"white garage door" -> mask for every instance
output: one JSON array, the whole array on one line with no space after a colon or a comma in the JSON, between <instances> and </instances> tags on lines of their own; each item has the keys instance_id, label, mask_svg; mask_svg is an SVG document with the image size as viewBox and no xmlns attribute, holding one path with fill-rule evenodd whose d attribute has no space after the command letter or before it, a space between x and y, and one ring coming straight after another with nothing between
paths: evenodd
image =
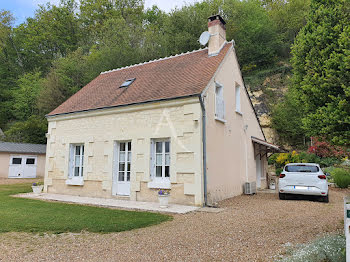
<instances>
[{"instance_id":1,"label":"white garage door","mask_svg":"<svg viewBox=\"0 0 350 262\"><path fill-rule=\"evenodd\" d=\"M22 156L18 155L20 156L11 156L10 158L9 173L9 178L36 178L37 161L37 157L35 156Z\"/></svg>"}]
</instances>

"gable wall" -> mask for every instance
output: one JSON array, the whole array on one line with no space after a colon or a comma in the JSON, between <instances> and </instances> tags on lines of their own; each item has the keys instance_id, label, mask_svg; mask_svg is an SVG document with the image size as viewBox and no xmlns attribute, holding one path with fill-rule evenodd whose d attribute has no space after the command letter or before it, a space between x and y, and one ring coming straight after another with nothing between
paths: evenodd
<instances>
[{"instance_id":1,"label":"gable wall","mask_svg":"<svg viewBox=\"0 0 350 262\"><path fill-rule=\"evenodd\" d=\"M234 51L230 50L214 78L209 84L205 99L207 122L207 173L208 203L214 202L243 193L243 184L248 181L251 182L256 180L256 171L254 151L253 145L251 141L251 135L263 139L263 135L251 105L247 94L244 89L244 85L242 80L238 63ZM225 116L226 124L215 119L215 82L222 84L224 88L225 112ZM242 115L235 112L235 85L241 86L241 107ZM264 169L267 168L266 159L263 159ZM245 133L244 129L244 125L249 125ZM264 170L263 174L267 173Z\"/></svg>"},{"instance_id":2,"label":"gable wall","mask_svg":"<svg viewBox=\"0 0 350 262\"><path fill-rule=\"evenodd\" d=\"M85 113L78 113L60 117L49 118L49 130L47 152L47 167L45 177L45 191L51 193L59 193L75 195L101 197L112 197L112 183L114 148L114 141L132 140L131 187L130 200L151 201L158 201L156 190L147 188L150 180L150 143L153 138L171 138L171 164L170 168L171 190L170 202L184 204L201 205L203 200L202 181L202 167L201 114L199 100L196 96L195 98L182 99L102 110ZM84 174L84 186L79 186L66 185L65 182L68 177L69 147L71 143L84 143L85 147Z\"/></svg>"}]
</instances>

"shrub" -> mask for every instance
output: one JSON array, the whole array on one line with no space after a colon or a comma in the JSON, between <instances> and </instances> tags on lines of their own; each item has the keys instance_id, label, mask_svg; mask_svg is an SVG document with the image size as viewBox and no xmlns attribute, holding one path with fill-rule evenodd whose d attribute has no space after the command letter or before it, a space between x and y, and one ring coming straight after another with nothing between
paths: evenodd
<instances>
[{"instance_id":1,"label":"shrub","mask_svg":"<svg viewBox=\"0 0 350 262\"><path fill-rule=\"evenodd\" d=\"M300 245L298 249L291 250L290 254L283 258L276 261L283 262L318 262L322 261L333 262L340 262L345 261L345 245L346 243L344 235L330 235L321 238L311 243L307 244Z\"/></svg>"},{"instance_id":2,"label":"shrub","mask_svg":"<svg viewBox=\"0 0 350 262\"><path fill-rule=\"evenodd\" d=\"M344 168L334 168L334 169L330 171L336 185L341 188L347 188L350 184L350 174L349 170L348 170Z\"/></svg>"},{"instance_id":3,"label":"shrub","mask_svg":"<svg viewBox=\"0 0 350 262\"><path fill-rule=\"evenodd\" d=\"M338 159L346 157L349 153L345 147L342 147L333 145L326 141L319 138L314 138L313 136L313 145L309 147L308 152L316 155L322 158L330 158L328 157L334 158L338 158Z\"/></svg>"}]
</instances>

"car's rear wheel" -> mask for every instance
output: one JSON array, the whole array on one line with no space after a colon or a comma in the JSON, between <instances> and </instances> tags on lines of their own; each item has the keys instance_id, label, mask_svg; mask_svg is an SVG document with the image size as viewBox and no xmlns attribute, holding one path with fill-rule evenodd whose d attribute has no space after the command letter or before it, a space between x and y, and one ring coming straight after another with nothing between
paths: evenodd
<instances>
[{"instance_id":1,"label":"car's rear wheel","mask_svg":"<svg viewBox=\"0 0 350 262\"><path fill-rule=\"evenodd\" d=\"M329 203L329 195L325 196L322 196L321 199L322 202Z\"/></svg>"},{"instance_id":2,"label":"car's rear wheel","mask_svg":"<svg viewBox=\"0 0 350 262\"><path fill-rule=\"evenodd\" d=\"M279 199L281 200L285 200L286 199L286 195L283 193L279 193Z\"/></svg>"}]
</instances>

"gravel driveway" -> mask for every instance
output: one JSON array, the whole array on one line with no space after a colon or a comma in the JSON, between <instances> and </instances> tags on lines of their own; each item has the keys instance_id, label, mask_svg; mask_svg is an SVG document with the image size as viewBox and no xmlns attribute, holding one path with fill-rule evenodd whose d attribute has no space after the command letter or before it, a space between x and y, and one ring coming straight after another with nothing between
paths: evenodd
<instances>
[{"instance_id":1,"label":"gravel driveway","mask_svg":"<svg viewBox=\"0 0 350 262\"><path fill-rule=\"evenodd\" d=\"M239 261L273 261L275 256L284 252L287 246L299 243L307 242L324 233L337 231L342 229L343 207L343 196L350 191L332 189L330 193L330 204L301 200L278 200L278 195L263 193L253 196L240 196L221 202L219 207L225 207L224 211L217 213L196 212L183 215L175 215L174 220L159 225L127 232L104 234L81 233L77 234L44 235L21 233L10 233L0 234L0 261Z\"/></svg>"}]
</instances>

